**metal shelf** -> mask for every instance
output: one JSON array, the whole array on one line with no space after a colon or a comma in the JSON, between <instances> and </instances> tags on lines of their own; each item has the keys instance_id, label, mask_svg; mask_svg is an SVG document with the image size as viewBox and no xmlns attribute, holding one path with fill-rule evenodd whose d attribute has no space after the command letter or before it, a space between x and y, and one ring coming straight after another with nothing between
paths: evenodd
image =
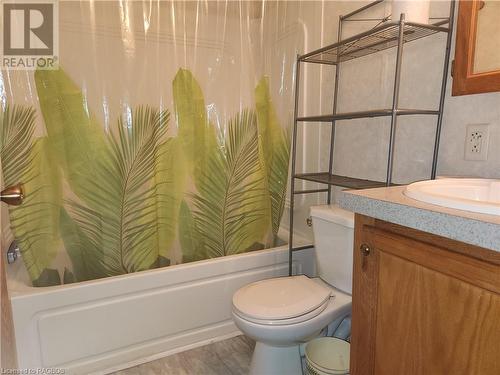
<instances>
[{"instance_id":1,"label":"metal shelf","mask_svg":"<svg viewBox=\"0 0 500 375\"><path fill-rule=\"evenodd\" d=\"M430 25L406 22L404 13L397 22L381 20L382 24L367 31L346 39L342 39L343 23L347 21L363 21L363 19L349 19L353 16L384 2L384 0L376 0L344 16L339 16L338 42L303 55L298 55L295 74L294 124L292 137L290 206L289 215L289 274L292 275L293 252L299 249L293 246L294 230L294 214L295 200L299 194L326 193L326 204L332 204L332 185L354 189L374 188L394 185L392 181L397 124L400 116L411 115L436 115L436 129L430 177L434 180L436 173L440 137L451 47L455 8L455 1L450 1L449 17ZM334 174L334 148L337 121L374 117L390 117L390 126L386 174L385 182L342 176ZM379 109L357 112L339 113L337 109L342 62L375 53L392 47L396 47L392 100L391 109ZM400 85L404 44L428 36L441 32L446 33L446 46L441 79L441 90L438 110L410 109L399 109ZM331 114L315 116L298 116L300 104L299 97L301 83L300 74L302 65L308 63L330 64L335 66L334 93ZM299 122L331 122L328 172L315 173L296 173L297 143ZM317 188L295 187L299 180L310 181L324 185ZM366 157L361 153L359 157Z\"/></svg>"},{"instance_id":2,"label":"metal shelf","mask_svg":"<svg viewBox=\"0 0 500 375\"><path fill-rule=\"evenodd\" d=\"M311 245L305 245L297 247L294 247L289 250L292 252L298 251L311 248L315 247L314 246L314 244L309 244Z\"/></svg>"},{"instance_id":3,"label":"metal shelf","mask_svg":"<svg viewBox=\"0 0 500 375\"><path fill-rule=\"evenodd\" d=\"M332 114L327 115L311 116L298 117L296 121L325 122L331 122L337 120L343 120L365 118L381 117L388 116L392 116L393 112L392 109L381 109L377 110L363 111L357 112L339 113L334 115ZM395 112L397 116L410 115L438 115L441 113L436 110L403 109L396 109Z\"/></svg>"},{"instance_id":4,"label":"metal shelf","mask_svg":"<svg viewBox=\"0 0 500 375\"><path fill-rule=\"evenodd\" d=\"M380 26L333 44L308 53L299 57L299 61L333 65L343 62L361 57L397 46L400 30L400 21L388 21ZM450 20L446 19L433 24L421 24L409 22L404 23L403 30L403 43L407 43L419 39L441 32L448 33L450 28L441 26L448 24Z\"/></svg>"},{"instance_id":5,"label":"metal shelf","mask_svg":"<svg viewBox=\"0 0 500 375\"><path fill-rule=\"evenodd\" d=\"M321 172L319 173L311 173L295 174L294 177L298 179L310 181L324 184L337 186L344 187L352 189L362 189L380 187L386 186L385 182L369 180L331 174L327 172Z\"/></svg>"},{"instance_id":6,"label":"metal shelf","mask_svg":"<svg viewBox=\"0 0 500 375\"><path fill-rule=\"evenodd\" d=\"M296 195L298 194L302 194L319 193L327 192L330 190L327 188L323 188L325 189L314 189L298 190L294 191L295 196Z\"/></svg>"}]
</instances>

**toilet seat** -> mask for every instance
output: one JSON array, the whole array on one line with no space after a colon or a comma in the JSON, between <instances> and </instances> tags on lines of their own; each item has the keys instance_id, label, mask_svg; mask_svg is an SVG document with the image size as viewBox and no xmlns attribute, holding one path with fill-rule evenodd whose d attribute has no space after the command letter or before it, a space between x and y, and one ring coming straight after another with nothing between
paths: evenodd
<instances>
[{"instance_id":1,"label":"toilet seat","mask_svg":"<svg viewBox=\"0 0 500 375\"><path fill-rule=\"evenodd\" d=\"M266 325L284 325L300 323L313 318L318 315L326 308L332 297L332 289L323 284L313 280L303 275L298 276L283 277L264 280L249 284L236 292L233 297L233 312L241 318L254 323Z\"/></svg>"},{"instance_id":2,"label":"toilet seat","mask_svg":"<svg viewBox=\"0 0 500 375\"><path fill-rule=\"evenodd\" d=\"M271 320L265 319L258 319L244 314L240 312L233 308L233 312L241 318L253 323L265 325L288 325L300 323L311 319L315 317L325 310L329 303L330 303L330 299L335 297L330 297L324 304L320 306L316 309L305 314L300 315L292 318Z\"/></svg>"}]
</instances>

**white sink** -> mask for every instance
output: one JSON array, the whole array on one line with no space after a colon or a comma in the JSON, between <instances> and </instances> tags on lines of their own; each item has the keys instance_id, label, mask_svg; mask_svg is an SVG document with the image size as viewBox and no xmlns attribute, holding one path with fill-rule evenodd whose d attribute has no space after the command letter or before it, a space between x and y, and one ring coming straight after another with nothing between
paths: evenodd
<instances>
[{"instance_id":1,"label":"white sink","mask_svg":"<svg viewBox=\"0 0 500 375\"><path fill-rule=\"evenodd\" d=\"M443 178L435 180L423 181L410 184L405 188L404 195L416 200L436 205L451 208L486 214L500 215L500 180L492 179Z\"/></svg>"}]
</instances>

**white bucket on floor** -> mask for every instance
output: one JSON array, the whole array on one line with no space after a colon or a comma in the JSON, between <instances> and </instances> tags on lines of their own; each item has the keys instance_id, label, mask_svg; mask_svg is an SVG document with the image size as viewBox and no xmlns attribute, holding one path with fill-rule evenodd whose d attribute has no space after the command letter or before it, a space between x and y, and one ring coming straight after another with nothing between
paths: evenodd
<instances>
[{"instance_id":1,"label":"white bucket on floor","mask_svg":"<svg viewBox=\"0 0 500 375\"><path fill-rule=\"evenodd\" d=\"M350 344L343 340L337 338L327 337L321 337L308 342L305 349L306 361L306 375L345 375L349 373L349 366Z\"/></svg>"}]
</instances>

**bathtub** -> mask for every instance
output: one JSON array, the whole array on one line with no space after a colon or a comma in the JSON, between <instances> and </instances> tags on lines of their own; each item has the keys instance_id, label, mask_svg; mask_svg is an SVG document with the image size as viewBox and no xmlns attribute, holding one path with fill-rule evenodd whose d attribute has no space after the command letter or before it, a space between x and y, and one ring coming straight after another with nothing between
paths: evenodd
<instances>
[{"instance_id":1,"label":"bathtub","mask_svg":"<svg viewBox=\"0 0 500 375\"><path fill-rule=\"evenodd\" d=\"M28 286L19 278L20 261L7 267L8 288L11 298L19 368L63 368L71 374L107 373L135 365L181 351L240 334L231 319L231 301L233 293L243 285L256 280L288 274L288 245L280 247L238 255L168 267L160 269L63 286L36 288ZM312 248L294 254L294 267L297 272L310 274L314 272Z\"/></svg>"}]
</instances>

